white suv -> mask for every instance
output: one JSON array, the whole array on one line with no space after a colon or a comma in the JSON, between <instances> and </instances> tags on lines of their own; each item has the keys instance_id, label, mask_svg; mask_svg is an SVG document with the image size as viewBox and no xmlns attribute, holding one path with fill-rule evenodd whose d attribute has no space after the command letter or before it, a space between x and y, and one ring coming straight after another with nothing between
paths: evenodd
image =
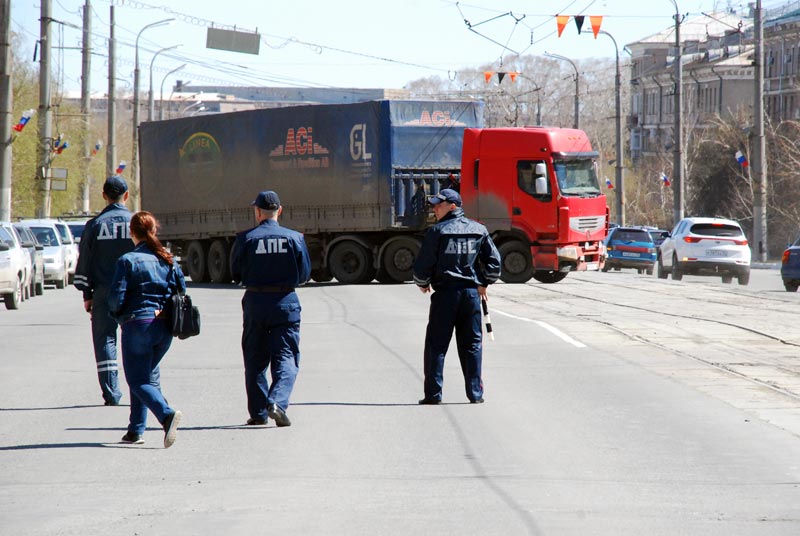
<instances>
[{"instance_id":1,"label":"white suv","mask_svg":"<svg viewBox=\"0 0 800 536\"><path fill-rule=\"evenodd\" d=\"M740 225L735 221L719 218L691 217L682 219L675 227L659 248L657 261L658 267L658 277L664 279L671 273L673 280L680 280L683 275L711 275L721 276L723 283L730 283L736 276L740 285L748 285L750 276L751 250Z\"/></svg>"},{"instance_id":2,"label":"white suv","mask_svg":"<svg viewBox=\"0 0 800 536\"><path fill-rule=\"evenodd\" d=\"M28 255L17 238L9 222L0 222L0 295L2 295L7 309L18 309L23 297L23 288L26 282L27 275Z\"/></svg>"}]
</instances>

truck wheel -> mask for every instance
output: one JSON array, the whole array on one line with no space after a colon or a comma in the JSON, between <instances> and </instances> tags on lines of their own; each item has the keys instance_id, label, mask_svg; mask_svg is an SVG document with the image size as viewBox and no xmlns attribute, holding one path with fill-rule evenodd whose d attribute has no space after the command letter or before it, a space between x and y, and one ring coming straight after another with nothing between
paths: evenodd
<instances>
[{"instance_id":1,"label":"truck wheel","mask_svg":"<svg viewBox=\"0 0 800 536\"><path fill-rule=\"evenodd\" d=\"M534 271L533 276L534 279L542 283L549 284L556 283L562 280L567 276L567 272L562 272L551 270L537 270L539 271Z\"/></svg>"},{"instance_id":2,"label":"truck wheel","mask_svg":"<svg viewBox=\"0 0 800 536\"><path fill-rule=\"evenodd\" d=\"M677 257L673 254L673 262L671 275L673 280L680 281L682 278L683 274L678 265Z\"/></svg>"},{"instance_id":3,"label":"truck wheel","mask_svg":"<svg viewBox=\"0 0 800 536\"><path fill-rule=\"evenodd\" d=\"M413 280L413 264L419 252L421 245L417 239L404 237L391 242L386 248L383 255L383 271L390 280L399 283Z\"/></svg>"},{"instance_id":4,"label":"truck wheel","mask_svg":"<svg viewBox=\"0 0 800 536\"><path fill-rule=\"evenodd\" d=\"M221 239L217 239L212 242L209 248L207 258L207 267L210 281L217 284L230 283L231 277L229 266L230 259L229 258L230 253L227 241Z\"/></svg>"},{"instance_id":5,"label":"truck wheel","mask_svg":"<svg viewBox=\"0 0 800 536\"><path fill-rule=\"evenodd\" d=\"M201 241L195 240L190 242L187 251L186 265L188 274L193 282L198 283L203 283L208 281L207 259L206 245Z\"/></svg>"},{"instance_id":6,"label":"truck wheel","mask_svg":"<svg viewBox=\"0 0 800 536\"><path fill-rule=\"evenodd\" d=\"M500 279L506 283L524 283L535 277L531 255L530 248L518 240L502 243L498 248L501 258L501 272Z\"/></svg>"},{"instance_id":7,"label":"truck wheel","mask_svg":"<svg viewBox=\"0 0 800 536\"><path fill-rule=\"evenodd\" d=\"M330 270L326 268L322 268L320 269L312 270L310 275L313 280L317 282L328 282L332 280L333 276Z\"/></svg>"},{"instance_id":8,"label":"truck wheel","mask_svg":"<svg viewBox=\"0 0 800 536\"><path fill-rule=\"evenodd\" d=\"M15 310L19 308L20 303L22 300L22 281L18 278L17 278L15 287L13 292L8 294L4 294L4 299L5 305L8 310Z\"/></svg>"},{"instance_id":9,"label":"truck wheel","mask_svg":"<svg viewBox=\"0 0 800 536\"><path fill-rule=\"evenodd\" d=\"M375 275L375 271L371 261L372 256L368 250L356 242L348 240L338 243L333 249L330 255L330 260L329 264L333 277L343 284L359 284L371 282Z\"/></svg>"}]
</instances>

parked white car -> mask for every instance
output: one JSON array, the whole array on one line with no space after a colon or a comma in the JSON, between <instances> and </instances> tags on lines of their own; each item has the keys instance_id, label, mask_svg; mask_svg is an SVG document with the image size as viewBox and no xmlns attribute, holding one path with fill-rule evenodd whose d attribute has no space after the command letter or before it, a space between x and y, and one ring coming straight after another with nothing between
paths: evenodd
<instances>
[{"instance_id":1,"label":"parked white car","mask_svg":"<svg viewBox=\"0 0 800 536\"><path fill-rule=\"evenodd\" d=\"M65 250L67 262L68 279L68 283L72 284L74 279L79 253L79 246L74 238L70 228L66 222L58 221L55 224L63 243Z\"/></svg>"},{"instance_id":2,"label":"parked white car","mask_svg":"<svg viewBox=\"0 0 800 536\"><path fill-rule=\"evenodd\" d=\"M24 297L24 287L29 276L26 270L30 270L29 265L29 257L19 241L12 227L10 222L0 222L0 293L3 297L6 308L11 310L18 309Z\"/></svg>"},{"instance_id":3,"label":"parked white car","mask_svg":"<svg viewBox=\"0 0 800 536\"><path fill-rule=\"evenodd\" d=\"M59 231L54 220L45 220L21 220L19 224L28 228L34 233L37 239L44 247L45 282L55 284L56 288L62 289L67 286L68 278L68 266L67 251L61 239Z\"/></svg>"},{"instance_id":4,"label":"parked white car","mask_svg":"<svg viewBox=\"0 0 800 536\"><path fill-rule=\"evenodd\" d=\"M691 217L680 220L673 230L660 246L657 261L659 278L665 279L671 274L673 280L680 280L683 275L702 275L721 276L723 283L730 283L735 276L740 285L748 285L750 276L751 251L741 226L733 220L704 217Z\"/></svg>"}]
</instances>

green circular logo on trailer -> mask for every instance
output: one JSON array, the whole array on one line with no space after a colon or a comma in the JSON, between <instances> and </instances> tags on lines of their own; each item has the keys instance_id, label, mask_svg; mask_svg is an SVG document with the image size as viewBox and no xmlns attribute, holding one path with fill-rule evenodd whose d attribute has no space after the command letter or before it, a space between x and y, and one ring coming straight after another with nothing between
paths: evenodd
<instances>
[{"instance_id":1,"label":"green circular logo on trailer","mask_svg":"<svg viewBox=\"0 0 800 536\"><path fill-rule=\"evenodd\" d=\"M179 150L179 168L180 180L185 190L186 194L202 196L210 193L219 185L223 183L224 170L221 149L214 137L204 132L199 132L190 136Z\"/></svg>"}]
</instances>

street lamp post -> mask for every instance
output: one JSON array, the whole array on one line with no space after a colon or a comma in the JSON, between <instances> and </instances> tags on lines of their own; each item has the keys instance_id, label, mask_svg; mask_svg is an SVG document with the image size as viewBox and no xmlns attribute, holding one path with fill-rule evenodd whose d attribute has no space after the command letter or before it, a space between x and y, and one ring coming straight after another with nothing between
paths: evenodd
<instances>
[{"instance_id":1,"label":"street lamp post","mask_svg":"<svg viewBox=\"0 0 800 536\"><path fill-rule=\"evenodd\" d=\"M579 117L579 72L576 64L567 57L556 54L545 52L545 55L551 57L569 62L575 71L575 86L574 109L574 117L573 128L578 129L580 128Z\"/></svg>"},{"instance_id":2,"label":"street lamp post","mask_svg":"<svg viewBox=\"0 0 800 536\"><path fill-rule=\"evenodd\" d=\"M143 32L148 29L154 27L168 24L175 20L173 17L145 25L138 33L135 42L135 60L134 79L133 102L133 121L132 144L132 152L131 173L134 185L133 202L133 207L136 212L140 209L140 185L138 163L138 134L139 112L139 95L140 79L139 56L139 40Z\"/></svg>"},{"instance_id":3,"label":"street lamp post","mask_svg":"<svg viewBox=\"0 0 800 536\"><path fill-rule=\"evenodd\" d=\"M617 191L616 194L616 211L619 225L625 225L625 210L624 179L622 133L621 116L621 78L619 58L619 51L617 43L613 36L608 32L600 29L598 33L608 36L612 41L615 47L616 68L615 75L615 80L616 148L615 182Z\"/></svg>"},{"instance_id":4,"label":"street lamp post","mask_svg":"<svg viewBox=\"0 0 800 536\"><path fill-rule=\"evenodd\" d=\"M181 46L180 44L169 47L163 48L157 51L153 56L150 63L150 67L149 71L150 77L149 84L148 107L148 121L153 121L154 117L154 103L153 80L153 68L154 62L157 56L163 52L177 48Z\"/></svg>"},{"instance_id":5,"label":"street lamp post","mask_svg":"<svg viewBox=\"0 0 800 536\"><path fill-rule=\"evenodd\" d=\"M160 120L164 120L164 112L163 97L164 85L165 81L169 76L182 69L186 67L186 63L169 72L162 78L160 94L159 119Z\"/></svg>"}]
</instances>

